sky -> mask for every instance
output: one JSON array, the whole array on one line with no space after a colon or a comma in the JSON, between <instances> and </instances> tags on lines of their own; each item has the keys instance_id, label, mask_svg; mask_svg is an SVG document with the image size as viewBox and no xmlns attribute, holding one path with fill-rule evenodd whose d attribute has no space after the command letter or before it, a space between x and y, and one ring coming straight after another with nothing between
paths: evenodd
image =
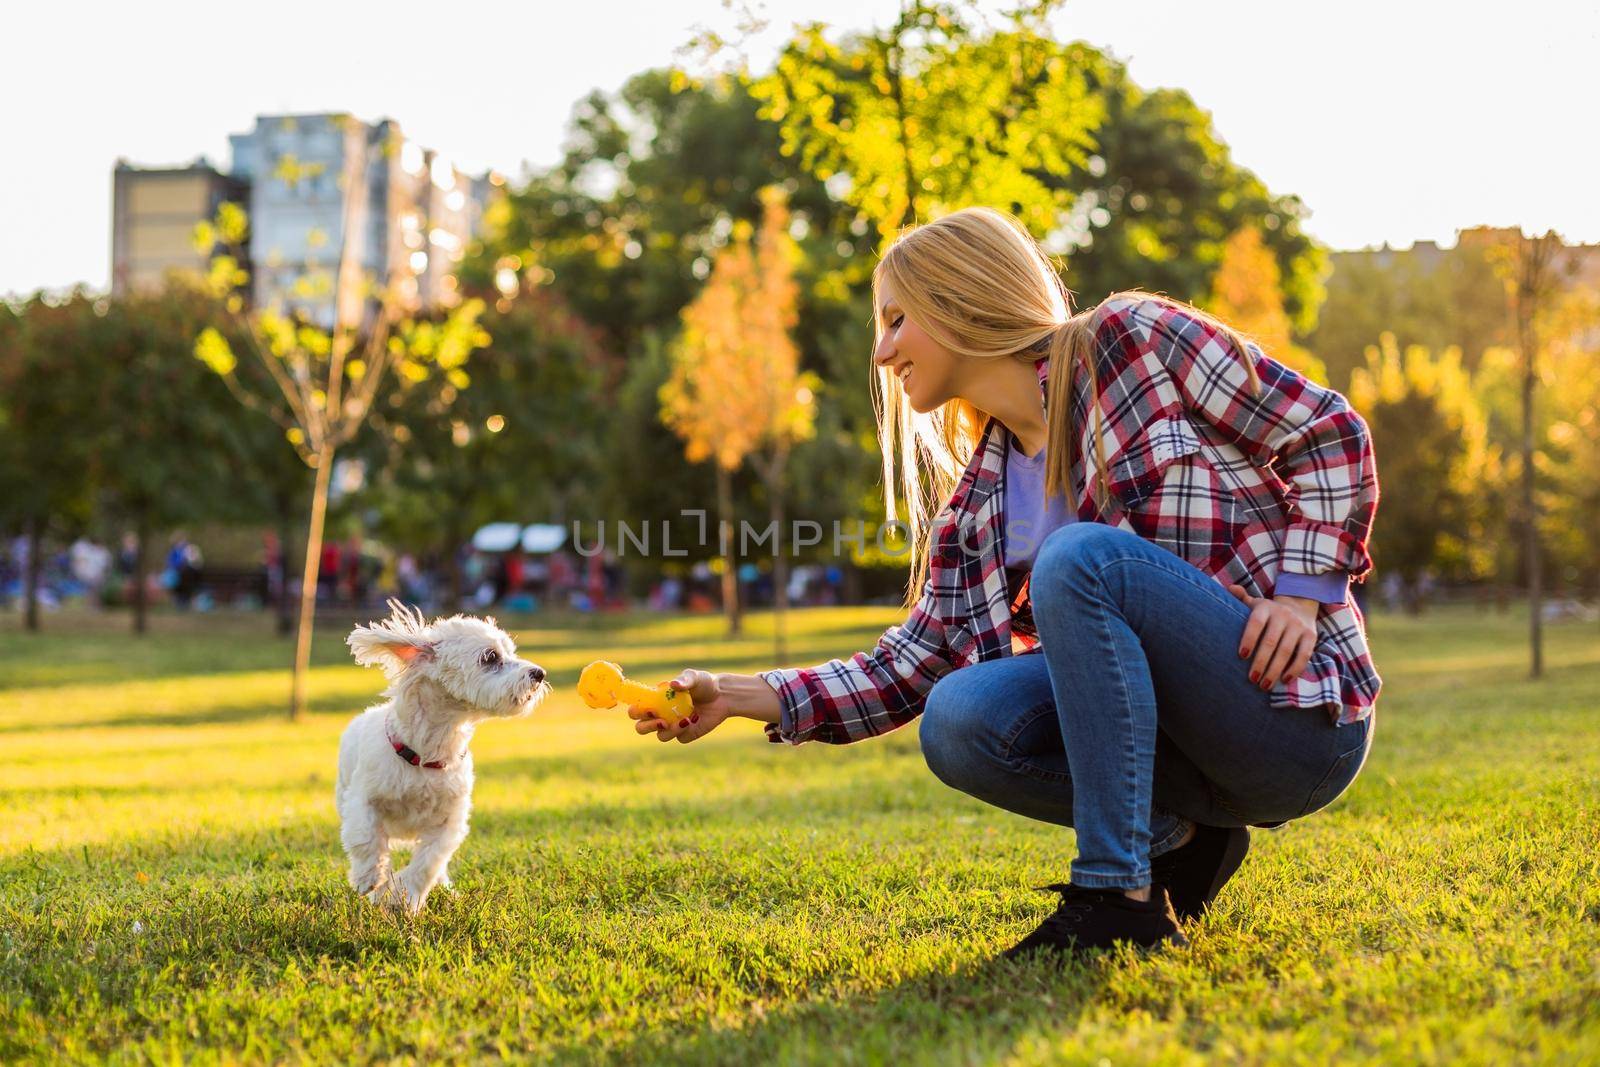
<instances>
[{"instance_id":1,"label":"sky","mask_svg":"<svg viewBox=\"0 0 1600 1067\"><path fill-rule=\"evenodd\" d=\"M404 131L474 172L490 166L512 177L557 160L572 104L593 89L615 90L634 72L671 63L696 26L731 28L734 19L719 0L542 0L475 4L285 0L243 9L207 2L94 3L16 5L6 13L7 54L0 73L0 294L109 282L112 169L119 156L141 165L185 164L201 153L225 164L228 133L247 131L258 113L348 111L363 119L394 118ZM1335 248L1453 241L1458 228L1479 224L1555 228L1571 241L1600 242L1600 0L1519 0L1515 3L1423 0L1071 0L1052 22L1058 38L1087 40L1125 59L1140 85L1183 87L1210 113L1237 161L1255 171L1274 192L1298 194L1311 209L1308 230ZM853 29L891 21L898 0L770 0L759 8L772 25L750 45L755 68L768 64L789 25L801 17Z\"/></svg>"}]
</instances>

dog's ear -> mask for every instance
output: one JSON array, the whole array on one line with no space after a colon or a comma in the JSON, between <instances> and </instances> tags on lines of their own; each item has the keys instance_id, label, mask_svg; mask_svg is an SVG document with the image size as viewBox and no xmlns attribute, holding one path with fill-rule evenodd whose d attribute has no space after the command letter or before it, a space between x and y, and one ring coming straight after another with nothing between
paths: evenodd
<instances>
[{"instance_id":1,"label":"dog's ear","mask_svg":"<svg viewBox=\"0 0 1600 1067\"><path fill-rule=\"evenodd\" d=\"M418 659L431 657L435 648L428 636L424 619L415 609L408 609L396 601L390 599L391 616L384 621L356 627L346 639L357 664L364 666L380 666L388 675L393 676Z\"/></svg>"}]
</instances>

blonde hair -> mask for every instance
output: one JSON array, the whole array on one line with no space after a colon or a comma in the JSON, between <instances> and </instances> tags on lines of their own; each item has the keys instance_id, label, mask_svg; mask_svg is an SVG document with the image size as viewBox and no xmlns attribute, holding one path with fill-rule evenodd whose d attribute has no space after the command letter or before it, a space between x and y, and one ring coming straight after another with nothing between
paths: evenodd
<instances>
[{"instance_id":1,"label":"blonde hair","mask_svg":"<svg viewBox=\"0 0 1600 1067\"><path fill-rule=\"evenodd\" d=\"M1097 420L1095 500L1103 509L1109 494L1104 440L1099 425L1099 386L1093 348L1096 307L1072 315L1070 293L1050 257L1014 216L988 207L972 207L901 232L872 272L874 352L883 334L881 285L887 281L902 312L932 339L960 359L1035 361L1045 355L1050 359L1046 388L1046 494L1060 494L1076 509L1069 473L1076 439L1072 424L1072 370L1080 366L1087 378L1092 416ZM916 603L929 573L932 512L950 497L975 452L989 415L959 396L924 414L914 411L897 377L882 366L874 368L873 400L882 458L887 519L898 522L897 487L904 490L912 558L904 606ZM1188 304L1140 291L1123 291L1107 297L1158 301L1202 320L1230 339L1245 364L1252 388L1259 391L1259 379L1242 334Z\"/></svg>"}]
</instances>

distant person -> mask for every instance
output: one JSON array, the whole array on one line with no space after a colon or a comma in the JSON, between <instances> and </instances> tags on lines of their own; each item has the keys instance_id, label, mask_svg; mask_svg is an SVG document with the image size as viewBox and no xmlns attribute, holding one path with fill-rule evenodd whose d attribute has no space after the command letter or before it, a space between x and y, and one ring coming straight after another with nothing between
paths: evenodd
<instances>
[{"instance_id":1,"label":"distant person","mask_svg":"<svg viewBox=\"0 0 1600 1067\"><path fill-rule=\"evenodd\" d=\"M204 561L202 553L198 546L185 540L177 565L176 583L173 590L175 602L179 608L187 610L193 606L202 582Z\"/></svg>"},{"instance_id":2,"label":"distant person","mask_svg":"<svg viewBox=\"0 0 1600 1067\"><path fill-rule=\"evenodd\" d=\"M322 544L317 581L317 595L319 600L331 603L336 601L342 555L341 548L337 540L329 538Z\"/></svg>"},{"instance_id":3,"label":"distant person","mask_svg":"<svg viewBox=\"0 0 1600 1067\"><path fill-rule=\"evenodd\" d=\"M1365 574L1379 484L1368 429L1343 396L1303 377L1207 314L1166 298L1122 292L1077 315L1051 259L1012 216L976 207L902 233L875 268L873 289L884 457L910 496L914 554L906 623L888 629L873 650L823 664L744 675L685 669L672 681L692 693L696 714L682 727L646 718L639 732L692 742L733 714L765 721L771 741L843 744L878 736L921 716L921 752L939 779L995 807L1076 829L1076 853L1056 911L1005 954L1187 943L1178 922L1201 915L1247 855L1250 825L1274 825L1317 812L1347 789L1367 760L1380 682L1346 580ZM920 505L914 491L926 475L935 493Z\"/></svg>"},{"instance_id":4,"label":"distant person","mask_svg":"<svg viewBox=\"0 0 1600 1067\"><path fill-rule=\"evenodd\" d=\"M268 604L279 604L284 594L284 579L285 573L282 543L275 533L268 531L263 534L263 565Z\"/></svg>"},{"instance_id":5,"label":"distant person","mask_svg":"<svg viewBox=\"0 0 1600 1067\"><path fill-rule=\"evenodd\" d=\"M408 552L399 554L395 567L400 599L407 604L415 605L425 603L421 568L414 554Z\"/></svg>"},{"instance_id":6,"label":"distant person","mask_svg":"<svg viewBox=\"0 0 1600 1067\"><path fill-rule=\"evenodd\" d=\"M69 567L72 578L83 587L87 599L92 603L98 604L112 564L111 552L87 537L80 537L69 547Z\"/></svg>"}]
</instances>

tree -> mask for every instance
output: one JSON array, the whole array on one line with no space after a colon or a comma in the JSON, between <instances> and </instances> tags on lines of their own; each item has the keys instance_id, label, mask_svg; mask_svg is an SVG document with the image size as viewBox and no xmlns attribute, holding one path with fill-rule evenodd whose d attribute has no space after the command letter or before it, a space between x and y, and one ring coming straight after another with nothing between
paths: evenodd
<instances>
[{"instance_id":1,"label":"tree","mask_svg":"<svg viewBox=\"0 0 1600 1067\"><path fill-rule=\"evenodd\" d=\"M783 533L783 480L789 449L812 434L818 377L800 371L798 351L790 335L796 319L796 287L793 277L794 249L787 236L788 216L782 192L774 187L762 193L766 212L753 244L747 225L736 226L733 243L718 255L708 284L683 313L683 334L674 352L672 376L661 390L662 420L685 441L685 455L692 463L712 459L717 473L720 540L725 556L723 588L730 635L741 632L732 531L732 473L747 461L758 470L768 490L777 558L775 581L778 604L778 658L785 658L782 624L787 582L784 554L790 550Z\"/></svg>"},{"instance_id":2,"label":"tree","mask_svg":"<svg viewBox=\"0 0 1600 1067\"><path fill-rule=\"evenodd\" d=\"M1543 576L1539 537L1539 518L1536 501L1535 434L1535 395L1539 372L1540 333L1559 284L1555 262L1563 244L1554 230L1530 239L1519 232L1493 249L1491 259L1502 276L1512 302L1518 347L1522 362L1521 447L1521 523L1524 534L1524 559L1527 572L1530 621L1530 677L1541 677L1543 668L1542 644Z\"/></svg>"},{"instance_id":3,"label":"tree","mask_svg":"<svg viewBox=\"0 0 1600 1067\"><path fill-rule=\"evenodd\" d=\"M481 319L488 345L470 354L463 368L475 385L464 391L438 375L398 395L374 415L380 430L371 446L376 471L364 496L378 512L380 528L397 539L429 547L449 563L450 605L458 604L463 591L457 551L476 527L491 521L510 520L566 523L580 514L590 488L605 471L604 441L613 429L601 388L611 363L594 330L569 312L554 293L528 288L501 301Z\"/></svg>"},{"instance_id":4,"label":"tree","mask_svg":"<svg viewBox=\"0 0 1600 1067\"><path fill-rule=\"evenodd\" d=\"M26 536L28 556L24 579L25 625L31 632L40 629L39 594L45 544L53 534L66 535L87 523L92 511L94 440L91 430L99 416L87 385L95 379L94 355L104 344L103 306L80 289L59 300L41 294L0 316L0 395L4 398L0 434L0 519Z\"/></svg>"},{"instance_id":5,"label":"tree","mask_svg":"<svg viewBox=\"0 0 1600 1067\"><path fill-rule=\"evenodd\" d=\"M1042 235L1068 257L1067 279L1083 306L1118 290L1143 288L1198 303L1207 299L1228 238L1246 226L1256 227L1278 266L1284 307L1294 333L1303 335L1314 326L1323 297L1326 252L1302 227L1308 210L1296 196L1273 194L1255 174L1235 162L1207 112L1181 89L1143 89L1132 80L1124 63L1105 56L1090 73L1095 96L1103 102L1103 117L1094 130L1095 149L1086 166L1055 177L1073 197L1071 212L1055 233Z\"/></svg>"},{"instance_id":6,"label":"tree","mask_svg":"<svg viewBox=\"0 0 1600 1067\"><path fill-rule=\"evenodd\" d=\"M716 253L727 246L737 224L757 225L764 211L757 192L770 183L788 192L791 237L801 252L795 267L798 315L792 334L803 368L829 380L851 383L818 412L816 436L790 452L785 507L823 523L860 515L878 468L871 453L875 422L867 385L871 313L863 286L876 239L865 219L830 196L821 182L782 152L779 126L761 119L747 85L736 77L692 81L671 70L649 70L632 77L617 94L593 94L576 105L563 161L510 194L495 214L490 234L465 264L468 283L489 288L500 280L553 293L601 332L603 346L616 354L604 381L606 463L595 480L583 486L584 500L599 514L623 515L651 526L682 521L682 510L716 494L712 465L684 464L680 440L660 422L659 388L670 378L669 342L681 331L681 311L704 285ZM756 520L771 510L751 469L742 467L731 479L735 513Z\"/></svg>"},{"instance_id":7,"label":"tree","mask_svg":"<svg viewBox=\"0 0 1600 1067\"><path fill-rule=\"evenodd\" d=\"M779 127L758 117L759 104L741 81L728 79L702 84L685 83L680 72L659 68L634 75L616 94L592 93L575 105L562 161L511 192L490 211L488 236L463 264L463 281L478 289L491 290L501 280L548 289L560 295L573 312L602 331L607 349L629 358L642 352L646 334L676 332L679 313L705 283L714 253L726 244L737 221L758 222L763 211L757 192L768 184L782 185L789 193L796 238L804 246L802 319L808 319L820 305L849 299L835 282L826 293L816 293L817 281L853 258L865 261L873 243L850 228L856 213L837 204L819 181L782 153Z\"/></svg>"},{"instance_id":8,"label":"tree","mask_svg":"<svg viewBox=\"0 0 1600 1067\"><path fill-rule=\"evenodd\" d=\"M346 142L345 167L339 183L345 199L335 276L311 270L300 285L302 296L328 298L333 308L331 330L317 323L301 307L286 311L274 305L245 312L241 290L249 277L231 254L214 255L210 277L214 290L236 322L250 358L273 382L277 393L253 392L237 373L238 360L226 335L208 327L196 340L195 355L222 377L241 404L272 416L284 429L287 440L314 474L290 701L291 720L303 715L318 573L331 472L338 451L362 429L391 368L406 382L424 381L436 370L461 389L469 383L461 367L473 349L488 339L476 322L483 302L467 301L436 322L416 317L397 284L388 285L364 276L359 267L359 246L366 229L366 179L373 146L365 139ZM246 224L243 211L225 203L213 229L200 235L200 244L225 248L242 246Z\"/></svg>"},{"instance_id":9,"label":"tree","mask_svg":"<svg viewBox=\"0 0 1600 1067\"><path fill-rule=\"evenodd\" d=\"M1548 339L1545 345L1546 414L1549 424L1543 435L1548 463L1540 466L1547 484L1539 505L1543 518L1542 539L1558 581L1570 574L1592 596L1600 592L1600 290L1576 286L1563 295L1550 318Z\"/></svg>"},{"instance_id":10,"label":"tree","mask_svg":"<svg viewBox=\"0 0 1600 1067\"><path fill-rule=\"evenodd\" d=\"M194 336L216 318L214 304L200 291L174 279L163 292L111 300L102 315L102 340L94 354L97 374L84 386L100 414L93 427L93 461L100 486L98 503L108 516L131 527L136 542L131 594L134 632L143 634L147 626L147 568L149 540L158 531L221 513L220 502L235 494L218 494L217 486L241 480L231 440L224 390L190 355Z\"/></svg>"},{"instance_id":11,"label":"tree","mask_svg":"<svg viewBox=\"0 0 1600 1067\"><path fill-rule=\"evenodd\" d=\"M1294 343L1289 319L1283 304L1278 263L1261 241L1260 232L1253 227L1245 227L1236 232L1226 243L1222 262L1213 278L1207 309L1255 340L1272 357L1323 384L1328 384L1326 367L1311 353Z\"/></svg>"},{"instance_id":12,"label":"tree","mask_svg":"<svg viewBox=\"0 0 1600 1067\"><path fill-rule=\"evenodd\" d=\"M1488 457L1485 424L1457 349L1448 349L1436 356L1421 346L1408 346L1402 353L1393 335L1384 334L1379 344L1368 348L1365 367L1356 369L1348 396L1369 425L1376 453L1382 458L1384 484L1400 489L1385 494L1383 521L1375 525L1372 550L1375 566L1399 574L1408 611L1421 611L1421 580L1425 573L1447 571L1469 578L1487 570L1490 561L1484 549L1481 512L1475 510Z\"/></svg>"},{"instance_id":13,"label":"tree","mask_svg":"<svg viewBox=\"0 0 1600 1067\"><path fill-rule=\"evenodd\" d=\"M752 82L751 91L765 105L761 114L782 127L785 153L796 155L817 178L837 184L839 197L871 220L885 243L902 227L970 204L985 203L1013 211L1037 233L1053 230L1072 195L1052 178L1086 165L1105 106L1091 91L1090 74L1102 67L1102 54L1083 44L1060 45L1043 34L1042 25L1059 0L1028 5L1009 16L1005 28L984 33L976 27L976 5L908 0L889 28L830 40L822 22L800 27L781 53L772 72Z\"/></svg>"},{"instance_id":14,"label":"tree","mask_svg":"<svg viewBox=\"0 0 1600 1067\"><path fill-rule=\"evenodd\" d=\"M1049 0L1023 5L996 30L979 26L976 5L907 3L888 30L830 41L821 24L801 28L782 53L773 72L752 81L752 92L766 103L762 114L783 126L786 149L888 237L901 225L975 203L1005 208L1018 216L1047 247L1067 257L1069 282L1083 305L1121 289L1143 287L1200 303L1206 298L1229 235L1256 224L1279 269L1283 305L1293 330L1303 334L1315 323L1326 253L1300 227L1307 211L1297 198L1273 195L1254 174L1234 163L1206 113L1180 90L1143 90L1129 78L1125 64L1082 42L1060 44L1046 36L1045 21L1060 4Z\"/></svg>"},{"instance_id":15,"label":"tree","mask_svg":"<svg viewBox=\"0 0 1600 1067\"><path fill-rule=\"evenodd\" d=\"M1502 283L1487 255L1486 231L1464 229L1455 247L1441 250L1424 243L1407 250L1374 250L1333 253L1326 288L1327 296L1307 344L1327 365L1331 381L1345 381L1354 369L1364 364L1364 352L1385 331L1393 333L1402 348L1415 343L1438 352L1454 345L1462 350L1464 367L1475 373L1487 349L1512 344L1511 324Z\"/></svg>"}]
</instances>

